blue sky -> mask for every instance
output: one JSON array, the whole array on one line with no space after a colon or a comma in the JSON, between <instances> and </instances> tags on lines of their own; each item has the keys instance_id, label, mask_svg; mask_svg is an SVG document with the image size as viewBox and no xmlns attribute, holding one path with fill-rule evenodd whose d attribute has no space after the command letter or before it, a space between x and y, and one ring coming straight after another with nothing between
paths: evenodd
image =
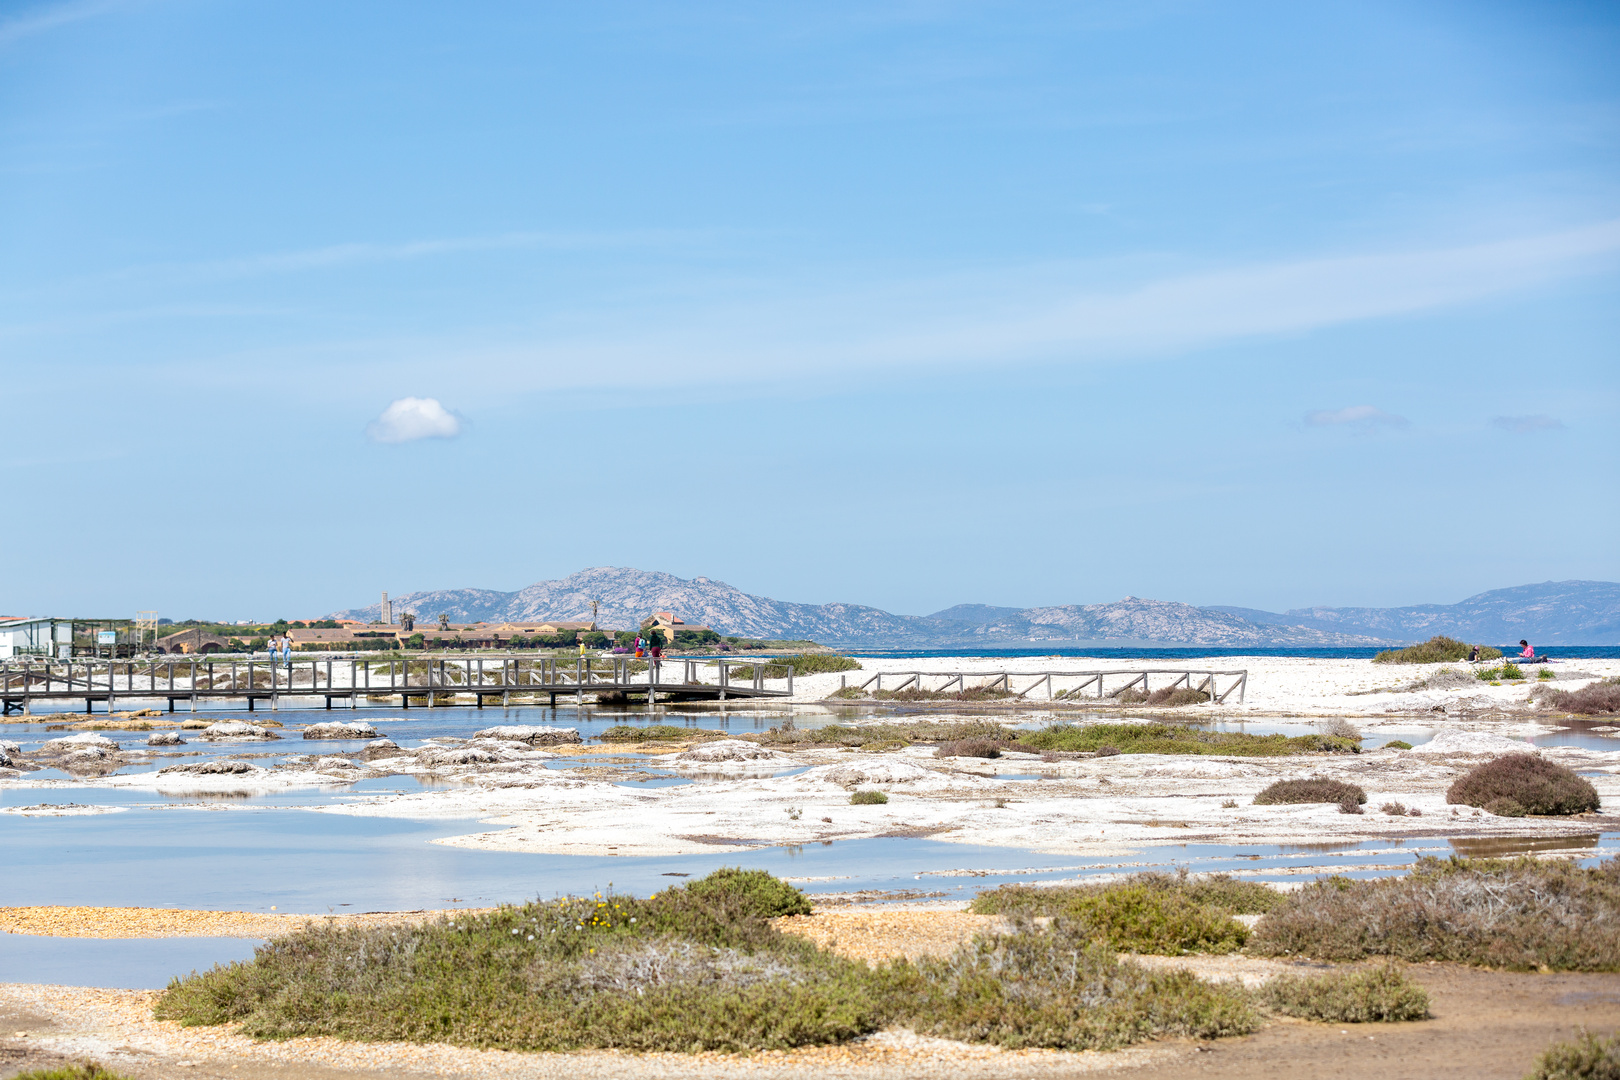
<instances>
[{"instance_id":1,"label":"blue sky","mask_svg":"<svg viewBox=\"0 0 1620 1080\"><path fill-rule=\"evenodd\" d=\"M1620 9L1599 3L1374 3L358 5L114 1L0 5L0 366L7 435L0 457L14 518L0 537L0 607L34 613L292 618L373 601L378 591L468 586L510 589L598 564L716 577L782 600L863 602L915 614L957 603L1083 603L1138 596L1263 607L1448 602L1485 589L1553 578L1620 579L1620 137Z\"/></svg>"}]
</instances>

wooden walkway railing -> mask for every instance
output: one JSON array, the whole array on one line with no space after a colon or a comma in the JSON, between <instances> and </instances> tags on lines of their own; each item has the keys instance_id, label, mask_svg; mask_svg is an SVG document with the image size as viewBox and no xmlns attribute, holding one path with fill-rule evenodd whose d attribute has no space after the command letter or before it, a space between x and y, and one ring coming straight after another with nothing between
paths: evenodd
<instances>
[{"instance_id":1,"label":"wooden walkway railing","mask_svg":"<svg viewBox=\"0 0 1620 1080\"><path fill-rule=\"evenodd\" d=\"M626 657L582 658L571 664L554 659L425 656L420 658L383 660L324 658L301 660L152 660L144 662L105 660L30 660L0 664L0 700L5 714L28 711L34 702L84 701L86 713L99 701L110 711L117 699L167 700L170 713L183 701L195 712L198 701L245 700L250 711L263 700L275 709L283 698L322 698L329 710L334 701L345 701L353 709L363 700L399 701L400 708L409 708L412 700L426 698L427 705L454 704L457 697L470 696L481 709L489 697L510 705L515 698L536 702L543 697L554 705L558 696L612 693L646 695L649 703L671 700L789 697L793 692L793 668L763 658L706 660L669 659L656 666ZM732 667L752 669L744 679L732 679Z\"/></svg>"},{"instance_id":2,"label":"wooden walkway railing","mask_svg":"<svg viewBox=\"0 0 1620 1080\"><path fill-rule=\"evenodd\" d=\"M1144 695L1154 689L1185 687L1207 693L1213 703L1224 703L1235 690L1241 704L1246 694L1247 670L1220 671L1171 669L1111 669L1067 672L878 672L854 687L859 692L871 687L874 693L885 690L885 680L889 680L888 693L898 693L910 689L930 693L964 692L970 689L987 691L1000 690L1016 698L1025 699L1035 690L1044 688L1048 700L1111 699L1140 684ZM1150 688L1150 676L1169 676L1171 681ZM1033 680L1014 692L1013 679ZM1218 678L1232 679L1223 691L1219 688ZM846 675L841 682L846 691L851 685ZM1111 689L1105 689L1105 679L1115 682ZM1057 681L1074 684L1056 689ZM1195 677L1202 677L1195 686Z\"/></svg>"}]
</instances>

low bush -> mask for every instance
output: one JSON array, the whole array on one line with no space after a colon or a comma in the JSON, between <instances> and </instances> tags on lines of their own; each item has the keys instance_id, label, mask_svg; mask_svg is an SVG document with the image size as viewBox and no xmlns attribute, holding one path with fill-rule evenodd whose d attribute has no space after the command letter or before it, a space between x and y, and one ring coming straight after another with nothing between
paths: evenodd
<instances>
[{"instance_id":1,"label":"low bush","mask_svg":"<svg viewBox=\"0 0 1620 1080\"><path fill-rule=\"evenodd\" d=\"M1214 908L1229 914L1261 914L1271 911L1282 903L1283 894L1263 883L1243 880L1226 874L1191 875L1183 868L1176 873L1145 872L1132 875L1121 882L1073 886L1049 886L1007 885L979 894L968 910L983 914L1018 914L1031 917L1059 915L1074 900L1097 895L1126 886L1143 888L1165 894L1183 903Z\"/></svg>"},{"instance_id":2,"label":"low bush","mask_svg":"<svg viewBox=\"0 0 1620 1080\"><path fill-rule=\"evenodd\" d=\"M1248 936L1247 928L1220 908L1191 902L1176 893L1139 884L1124 883L1089 892L1074 891L1058 897L1017 897L974 904L971 911L996 914L998 908L1022 915L1062 918L1073 933L1090 940L1104 942L1116 950L1140 953L1179 955L1186 952L1229 953L1242 947Z\"/></svg>"},{"instance_id":3,"label":"low bush","mask_svg":"<svg viewBox=\"0 0 1620 1080\"><path fill-rule=\"evenodd\" d=\"M1383 803L1380 807L1380 811L1386 815L1395 816L1406 816L1408 810L1403 804L1397 801Z\"/></svg>"},{"instance_id":4,"label":"low bush","mask_svg":"<svg viewBox=\"0 0 1620 1080\"><path fill-rule=\"evenodd\" d=\"M970 757L986 759L998 758L1001 754L1001 742L984 738L970 738L942 743L936 751L936 757Z\"/></svg>"},{"instance_id":5,"label":"low bush","mask_svg":"<svg viewBox=\"0 0 1620 1080\"><path fill-rule=\"evenodd\" d=\"M1537 687L1533 692L1561 711L1584 715L1600 715L1620 713L1620 678L1612 678L1600 682L1592 683L1576 691L1566 691Z\"/></svg>"},{"instance_id":6,"label":"low bush","mask_svg":"<svg viewBox=\"0 0 1620 1080\"><path fill-rule=\"evenodd\" d=\"M1470 645L1443 635L1437 635L1426 642L1397 650L1386 650L1375 655L1374 663L1411 664L1420 664L1454 662L1467 659L1470 652ZM1481 645L1478 658L1484 660L1499 658L1502 654L1500 650Z\"/></svg>"},{"instance_id":7,"label":"low bush","mask_svg":"<svg viewBox=\"0 0 1620 1080\"><path fill-rule=\"evenodd\" d=\"M1525 1080L1620 1080L1620 1035L1612 1035L1605 1040L1583 1029L1574 1040L1553 1043L1538 1059Z\"/></svg>"},{"instance_id":8,"label":"low bush","mask_svg":"<svg viewBox=\"0 0 1620 1080\"><path fill-rule=\"evenodd\" d=\"M1359 802L1353 797L1347 797L1338 803L1338 809L1341 814L1356 815L1360 815L1364 813Z\"/></svg>"},{"instance_id":9,"label":"low bush","mask_svg":"<svg viewBox=\"0 0 1620 1080\"><path fill-rule=\"evenodd\" d=\"M1391 740L1385 743L1383 748L1402 750L1409 750L1413 748L1412 744L1403 740Z\"/></svg>"},{"instance_id":10,"label":"low bush","mask_svg":"<svg viewBox=\"0 0 1620 1080\"><path fill-rule=\"evenodd\" d=\"M1011 692L1002 688L974 688L957 691L935 691L911 687L900 691L874 691L868 696L875 700L904 702L925 702L948 701L977 702L1002 700L1013 696Z\"/></svg>"},{"instance_id":11,"label":"low bush","mask_svg":"<svg viewBox=\"0 0 1620 1080\"><path fill-rule=\"evenodd\" d=\"M1446 803L1479 807L1503 816L1542 815L1568 815L1599 809L1600 799L1592 784L1572 771L1532 753L1507 754L1480 765L1452 783L1447 792Z\"/></svg>"},{"instance_id":12,"label":"low bush","mask_svg":"<svg viewBox=\"0 0 1620 1080\"><path fill-rule=\"evenodd\" d=\"M14 1074L11 1080L133 1080L124 1074L115 1073L93 1062L87 1062L35 1070Z\"/></svg>"},{"instance_id":13,"label":"low bush","mask_svg":"<svg viewBox=\"0 0 1620 1080\"><path fill-rule=\"evenodd\" d=\"M1093 926L1058 917L1045 930L1022 922L1011 933L982 935L950 957L894 966L890 979L891 994L908 1005L896 1019L922 1034L993 1043L1007 1048L1112 1049L1153 1037L1178 1036L1204 1039L1249 1033L1262 1021L1245 992L1229 984L1213 985L1183 971L1152 971L1118 957L1112 945L1094 941Z\"/></svg>"},{"instance_id":14,"label":"low bush","mask_svg":"<svg viewBox=\"0 0 1620 1080\"><path fill-rule=\"evenodd\" d=\"M1357 806L1366 802L1366 793L1360 786L1322 777L1313 777L1304 779L1277 781L1260 792L1254 799L1254 805L1326 803L1350 804Z\"/></svg>"},{"instance_id":15,"label":"low bush","mask_svg":"<svg viewBox=\"0 0 1620 1080\"><path fill-rule=\"evenodd\" d=\"M1334 1023L1387 1022L1426 1019L1429 1014L1428 994L1391 964L1381 968L1330 972L1314 976L1281 975L1270 980L1259 989L1258 996L1266 1006L1281 1014Z\"/></svg>"},{"instance_id":16,"label":"low bush","mask_svg":"<svg viewBox=\"0 0 1620 1080\"><path fill-rule=\"evenodd\" d=\"M812 910L809 900L802 891L762 870L747 870L739 868L721 868L684 886L683 895L743 917L766 919L792 915L809 915Z\"/></svg>"},{"instance_id":17,"label":"low bush","mask_svg":"<svg viewBox=\"0 0 1620 1080\"><path fill-rule=\"evenodd\" d=\"M832 654L805 653L800 654L772 657L757 662L764 669L766 678L777 679L786 678L790 667L795 677L824 673L836 673L861 669L860 662L850 657ZM729 665L729 680L752 680L755 676L755 666L750 665Z\"/></svg>"},{"instance_id":18,"label":"low bush","mask_svg":"<svg viewBox=\"0 0 1620 1080\"><path fill-rule=\"evenodd\" d=\"M1505 680L1512 680L1523 679L1524 675L1522 669L1510 662L1502 664L1501 670L1501 678Z\"/></svg>"},{"instance_id":19,"label":"low bush","mask_svg":"<svg viewBox=\"0 0 1620 1080\"><path fill-rule=\"evenodd\" d=\"M1111 745L1101 745L1094 752L1095 756L1100 757L1105 757L1118 756L1121 752L1118 748Z\"/></svg>"},{"instance_id":20,"label":"low bush","mask_svg":"<svg viewBox=\"0 0 1620 1080\"><path fill-rule=\"evenodd\" d=\"M1118 704L1141 704L1151 706L1178 707L1210 701L1209 692L1183 687L1165 687L1147 694L1131 687L1113 696Z\"/></svg>"},{"instance_id":21,"label":"low bush","mask_svg":"<svg viewBox=\"0 0 1620 1080\"><path fill-rule=\"evenodd\" d=\"M986 721L948 722L921 720L908 723L890 723L859 726L829 725L816 728L772 730L752 736L763 744L791 749L796 745L833 745L865 748L873 744L941 743L969 739L1005 740L1010 732L1002 725Z\"/></svg>"},{"instance_id":22,"label":"low bush","mask_svg":"<svg viewBox=\"0 0 1620 1080\"><path fill-rule=\"evenodd\" d=\"M402 1040L521 1050L613 1047L636 1051L747 1051L841 1042L897 1022L922 1032L1020 1047L1111 1048L1157 1036L1213 1037L1251 1032L1261 1020L1248 993L1232 985L1212 985L1186 972L1154 972L1119 959L1113 946L1097 941L1096 923L1059 916L1046 926L1018 917L1009 932L982 935L949 957L869 967L780 932L768 918L804 912L801 893L759 871L727 870L644 899L609 894L470 913L415 926L359 927L315 923L257 949L254 959L172 981L155 1006L156 1015L188 1025L236 1023L240 1032L260 1039L323 1035L362 1041Z\"/></svg>"},{"instance_id":23,"label":"low bush","mask_svg":"<svg viewBox=\"0 0 1620 1080\"><path fill-rule=\"evenodd\" d=\"M1342 877L1324 878L1293 893L1257 924L1248 942L1249 952L1260 955L1296 955L1341 962L1383 956L1410 961L1453 961L1519 970L1620 971L1620 858L1586 869L1571 861L1438 859L1424 856L1403 877L1354 880Z\"/></svg>"},{"instance_id":24,"label":"low bush","mask_svg":"<svg viewBox=\"0 0 1620 1080\"><path fill-rule=\"evenodd\" d=\"M608 728L597 736L601 741L610 742L681 741L701 739L724 738L726 733L714 730L693 728L671 725L651 725L647 726L617 725Z\"/></svg>"},{"instance_id":25,"label":"low bush","mask_svg":"<svg viewBox=\"0 0 1620 1080\"><path fill-rule=\"evenodd\" d=\"M885 792L878 790L861 790L853 793L850 798L850 803L856 805L878 805L885 804L890 800Z\"/></svg>"},{"instance_id":26,"label":"low bush","mask_svg":"<svg viewBox=\"0 0 1620 1080\"><path fill-rule=\"evenodd\" d=\"M1057 725L1019 735L1016 739L1020 749L1098 752L1102 747L1113 747L1123 753L1216 754L1239 756L1278 756L1318 752L1360 753L1360 740L1317 734L1294 737L1213 731L1190 725L1138 723L1126 724Z\"/></svg>"}]
</instances>

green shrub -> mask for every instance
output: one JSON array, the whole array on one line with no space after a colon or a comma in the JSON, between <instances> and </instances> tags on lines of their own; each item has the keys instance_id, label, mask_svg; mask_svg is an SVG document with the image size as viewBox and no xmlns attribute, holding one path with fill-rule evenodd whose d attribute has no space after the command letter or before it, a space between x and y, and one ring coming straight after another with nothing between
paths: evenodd
<instances>
[{"instance_id":1,"label":"green shrub","mask_svg":"<svg viewBox=\"0 0 1620 1080\"><path fill-rule=\"evenodd\" d=\"M1131 875L1122 881L1089 885L1059 886L1006 885L978 894L969 910L982 914L1016 914L1031 917L1058 915L1066 911L1068 905L1078 899L1098 895L1125 886L1146 888L1168 894L1171 898L1190 905L1212 907L1229 914L1262 914L1272 910L1282 902L1284 894L1262 883L1244 880L1224 874L1191 875L1184 867L1176 873L1144 872Z\"/></svg>"},{"instance_id":2,"label":"green shrub","mask_svg":"<svg viewBox=\"0 0 1620 1080\"><path fill-rule=\"evenodd\" d=\"M1259 1027L1260 1018L1242 989L1207 983L1185 971L1152 971L1118 958L1113 946L1094 941L1092 927L1059 918L1044 930L1021 922L1012 933L982 935L950 957L894 965L889 974L891 997L904 1005L896 1019L920 1033L956 1039L989 1042L1009 1048L1112 1049L1153 1037L1175 1036L1205 1039L1247 1033Z\"/></svg>"},{"instance_id":3,"label":"green shrub","mask_svg":"<svg viewBox=\"0 0 1620 1080\"><path fill-rule=\"evenodd\" d=\"M1554 1043L1538 1059L1525 1080L1620 1080L1620 1035L1613 1035L1606 1039L1600 1038L1583 1029L1574 1040Z\"/></svg>"},{"instance_id":4,"label":"green shrub","mask_svg":"<svg viewBox=\"0 0 1620 1080\"><path fill-rule=\"evenodd\" d=\"M1384 744L1384 748L1388 748L1402 750L1409 750L1413 748L1412 744L1403 740L1392 740Z\"/></svg>"},{"instance_id":5,"label":"green shrub","mask_svg":"<svg viewBox=\"0 0 1620 1080\"><path fill-rule=\"evenodd\" d=\"M1471 648L1464 643L1443 635L1437 635L1424 643L1396 650L1386 650L1375 655L1374 663L1417 664L1452 662L1467 659ZM1481 646L1480 659L1490 659L1501 656L1500 651ZM1494 657L1486 655L1488 650Z\"/></svg>"},{"instance_id":6,"label":"green shrub","mask_svg":"<svg viewBox=\"0 0 1620 1080\"><path fill-rule=\"evenodd\" d=\"M1265 983L1258 994L1265 1005L1281 1014L1334 1023L1387 1022L1426 1019L1429 1014L1428 994L1390 964L1381 968L1330 972L1314 976L1281 975Z\"/></svg>"},{"instance_id":7,"label":"green shrub","mask_svg":"<svg viewBox=\"0 0 1620 1080\"><path fill-rule=\"evenodd\" d=\"M1178 955L1185 952L1228 953L1243 946L1249 931L1222 907L1195 901L1185 892L1134 879L1104 886L1064 888L1007 887L978 896L970 910L986 914L1007 914L1030 918L1044 916L1065 919L1072 932L1128 952Z\"/></svg>"},{"instance_id":8,"label":"green shrub","mask_svg":"<svg viewBox=\"0 0 1620 1080\"><path fill-rule=\"evenodd\" d=\"M1440 960L1524 970L1539 969L1601 971L1620 970L1620 859L1611 859L1593 868L1583 868L1571 861L1438 859L1422 856L1405 877L1360 880L1326 877L1290 895L1256 925L1247 947L1256 955L1297 955L1338 962L1385 956L1414 962Z\"/></svg>"},{"instance_id":9,"label":"green shrub","mask_svg":"<svg viewBox=\"0 0 1620 1080\"><path fill-rule=\"evenodd\" d=\"M610 742L682 741L725 737L726 733L719 731L670 725L617 725L608 728L597 736L601 741Z\"/></svg>"},{"instance_id":10,"label":"green shrub","mask_svg":"<svg viewBox=\"0 0 1620 1080\"><path fill-rule=\"evenodd\" d=\"M1523 679L1524 675L1522 669L1510 662L1502 664L1501 670L1501 678L1505 680L1512 680Z\"/></svg>"},{"instance_id":11,"label":"green shrub","mask_svg":"<svg viewBox=\"0 0 1620 1080\"><path fill-rule=\"evenodd\" d=\"M791 915L807 915L812 913L812 906L803 891L782 881L765 871L736 868L721 868L700 879L689 882L682 888L687 895L708 904L720 906L737 916L765 919Z\"/></svg>"},{"instance_id":12,"label":"green shrub","mask_svg":"<svg viewBox=\"0 0 1620 1080\"><path fill-rule=\"evenodd\" d=\"M1474 806L1507 816L1576 814L1599 809L1600 800L1592 784L1572 771L1532 753L1507 754L1480 765L1452 783L1447 792L1446 803Z\"/></svg>"},{"instance_id":13,"label":"green shrub","mask_svg":"<svg viewBox=\"0 0 1620 1080\"><path fill-rule=\"evenodd\" d=\"M84 1063L33 1070L15 1074L11 1080L131 1080L127 1075L115 1073L93 1062Z\"/></svg>"},{"instance_id":14,"label":"green shrub","mask_svg":"<svg viewBox=\"0 0 1620 1080\"><path fill-rule=\"evenodd\" d=\"M877 805L886 804L889 800L888 795L884 792L877 790L864 790L854 792L850 797L850 803L854 805Z\"/></svg>"},{"instance_id":15,"label":"green shrub","mask_svg":"<svg viewBox=\"0 0 1620 1080\"><path fill-rule=\"evenodd\" d=\"M773 657L756 662L765 670L765 678L784 679L790 668L795 677L823 673L835 673L861 669L860 662L850 657L830 654L808 653ZM755 665L729 665L730 680L752 680L755 676Z\"/></svg>"},{"instance_id":16,"label":"green shrub","mask_svg":"<svg viewBox=\"0 0 1620 1080\"><path fill-rule=\"evenodd\" d=\"M1360 753L1360 740L1323 734L1288 737L1279 734L1263 736L1237 732L1219 732L1188 725L1138 723L1126 724L1054 725L1038 731L1023 733L1016 738L1021 749L1095 752L1106 746L1124 753L1219 754L1237 756L1279 756L1317 752Z\"/></svg>"},{"instance_id":17,"label":"green shrub","mask_svg":"<svg viewBox=\"0 0 1620 1080\"><path fill-rule=\"evenodd\" d=\"M1555 674L1548 668L1544 667L1538 671L1537 676L1538 681L1550 681L1555 679Z\"/></svg>"},{"instance_id":18,"label":"green shrub","mask_svg":"<svg viewBox=\"0 0 1620 1080\"><path fill-rule=\"evenodd\" d=\"M1313 777L1305 779L1277 781L1260 792L1254 799L1254 805L1329 803L1360 805L1367 801L1365 792L1360 786L1322 777Z\"/></svg>"}]
</instances>

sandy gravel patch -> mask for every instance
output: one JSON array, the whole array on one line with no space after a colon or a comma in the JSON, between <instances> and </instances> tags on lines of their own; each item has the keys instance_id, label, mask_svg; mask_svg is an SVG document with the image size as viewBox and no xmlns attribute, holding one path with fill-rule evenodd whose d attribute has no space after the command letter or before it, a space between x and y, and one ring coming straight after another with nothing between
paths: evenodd
<instances>
[{"instance_id":1,"label":"sandy gravel patch","mask_svg":"<svg viewBox=\"0 0 1620 1080\"><path fill-rule=\"evenodd\" d=\"M819 947L874 965L884 960L899 957L914 959L927 956L946 956L980 932L1001 925L1004 920L997 916L973 914L966 911L861 909L845 911L818 911L808 916L791 916L772 920L779 930L807 938Z\"/></svg>"},{"instance_id":2,"label":"sandy gravel patch","mask_svg":"<svg viewBox=\"0 0 1620 1080\"><path fill-rule=\"evenodd\" d=\"M223 937L268 938L291 933L314 921L343 926L371 926L409 924L443 916L464 915L480 909L428 910L331 915L288 914L130 907L29 906L23 907L0 907L0 932L40 936L116 939L184 937Z\"/></svg>"}]
</instances>

